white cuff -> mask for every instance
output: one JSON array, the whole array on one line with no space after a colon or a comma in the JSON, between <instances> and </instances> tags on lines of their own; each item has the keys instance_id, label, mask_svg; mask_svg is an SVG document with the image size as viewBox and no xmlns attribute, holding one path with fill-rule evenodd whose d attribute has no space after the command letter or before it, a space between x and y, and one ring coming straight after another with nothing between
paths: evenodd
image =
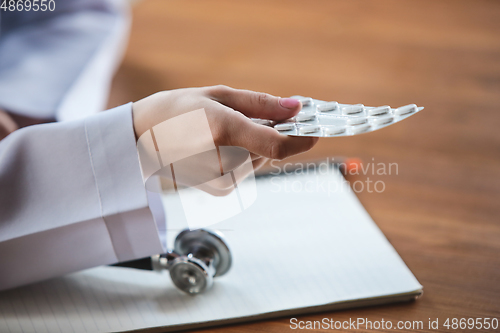
<instances>
[{"instance_id":1,"label":"white cuff","mask_svg":"<svg viewBox=\"0 0 500 333\"><path fill-rule=\"evenodd\" d=\"M163 252L163 248L159 239L156 223L150 210L140 168L133 128L131 113L132 102L85 120L86 137L101 208L101 214L107 227L114 250L118 261L126 261Z\"/></svg>"},{"instance_id":2,"label":"white cuff","mask_svg":"<svg viewBox=\"0 0 500 333\"><path fill-rule=\"evenodd\" d=\"M82 120L32 126L16 131L0 142L0 222L0 289L6 289L62 275L87 268L140 258L163 252L155 221L149 206L138 158L130 103Z\"/></svg>"}]
</instances>

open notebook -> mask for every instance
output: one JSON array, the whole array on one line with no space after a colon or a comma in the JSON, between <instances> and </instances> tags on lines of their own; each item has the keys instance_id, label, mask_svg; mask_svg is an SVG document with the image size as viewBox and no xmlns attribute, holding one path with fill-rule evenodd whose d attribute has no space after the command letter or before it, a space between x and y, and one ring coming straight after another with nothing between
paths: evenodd
<instances>
[{"instance_id":1,"label":"open notebook","mask_svg":"<svg viewBox=\"0 0 500 333\"><path fill-rule=\"evenodd\" d=\"M257 201L242 213L213 226L224 233L233 253L233 267L228 274L215 280L213 289L204 294L192 297L181 293L172 285L167 271L163 274L117 267L101 267L6 292L0 293L0 332L95 332L139 330L149 328L148 332L160 332L281 316L291 316L300 313L412 300L422 293L422 287L364 209L337 171L326 174L312 173L308 174L257 178ZM186 225L178 195L165 196L170 240Z\"/></svg>"}]
</instances>

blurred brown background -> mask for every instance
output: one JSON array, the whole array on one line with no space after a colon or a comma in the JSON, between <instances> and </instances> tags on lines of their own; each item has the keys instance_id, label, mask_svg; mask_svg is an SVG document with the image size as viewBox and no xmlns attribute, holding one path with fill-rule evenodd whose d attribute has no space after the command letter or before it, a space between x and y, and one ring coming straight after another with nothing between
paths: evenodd
<instances>
[{"instance_id":1,"label":"blurred brown background","mask_svg":"<svg viewBox=\"0 0 500 333\"><path fill-rule=\"evenodd\" d=\"M298 94L319 99L376 106L388 104L395 107L411 103L425 106L425 110L406 121L380 131L353 137L322 139L314 150L293 159L305 160L342 155L361 158L366 162L399 163L399 174L390 176L367 175L373 180L383 180L387 187L383 193L358 193L360 200L424 287L424 296L417 302L298 317L302 320L319 320L326 316L338 320L360 317L376 320L426 320L439 317L441 322L450 317L500 317L500 1L330 1L222 1L148 0L139 2L133 8L134 21L128 51L115 79L109 105L114 106L139 99L160 90L220 84L285 96ZM205 332L289 331L289 317L274 320L209 329ZM365 180L367 176L356 176L351 180Z\"/></svg>"}]
</instances>

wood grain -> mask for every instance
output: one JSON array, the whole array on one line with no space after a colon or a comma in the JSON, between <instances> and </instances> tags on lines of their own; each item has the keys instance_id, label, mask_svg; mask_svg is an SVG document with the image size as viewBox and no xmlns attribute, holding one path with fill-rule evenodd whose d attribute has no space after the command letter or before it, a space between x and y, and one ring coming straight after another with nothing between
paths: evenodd
<instances>
[{"instance_id":1,"label":"wood grain","mask_svg":"<svg viewBox=\"0 0 500 333\"><path fill-rule=\"evenodd\" d=\"M365 162L398 163L398 175L355 175L351 180L383 180L386 186L384 193L360 192L358 196L370 214L419 280L424 286L424 297L413 303L301 316L300 320L367 318L371 320L424 320L439 318L441 322L450 317L500 317L500 1L391 1L326 1L215 1L149 0L137 3L133 9L134 21L130 43L123 63L115 79L109 104L113 106L139 99L159 90L218 84L267 92L281 96L300 94L320 99L351 103L398 106L411 103L426 106L425 110L408 120L380 131L355 137L323 139L311 152L295 157L292 161L342 155L361 157ZM279 319L201 330L205 332L289 332L289 318Z\"/></svg>"}]
</instances>

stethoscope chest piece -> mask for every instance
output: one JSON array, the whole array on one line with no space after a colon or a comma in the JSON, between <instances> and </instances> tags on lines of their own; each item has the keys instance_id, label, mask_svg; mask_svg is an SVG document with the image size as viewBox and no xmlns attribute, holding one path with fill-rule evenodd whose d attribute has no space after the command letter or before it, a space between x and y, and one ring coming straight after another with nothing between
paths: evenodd
<instances>
[{"instance_id":1,"label":"stethoscope chest piece","mask_svg":"<svg viewBox=\"0 0 500 333\"><path fill-rule=\"evenodd\" d=\"M213 278L227 273L231 266L232 260L230 251L221 234L217 232L202 229L190 230L186 229L177 236L174 243L174 250L168 253L154 256L152 258L152 265L154 270L159 270L168 269L172 280L176 287L185 292L191 294L196 294L201 293L210 288L213 284Z\"/></svg>"}]
</instances>

